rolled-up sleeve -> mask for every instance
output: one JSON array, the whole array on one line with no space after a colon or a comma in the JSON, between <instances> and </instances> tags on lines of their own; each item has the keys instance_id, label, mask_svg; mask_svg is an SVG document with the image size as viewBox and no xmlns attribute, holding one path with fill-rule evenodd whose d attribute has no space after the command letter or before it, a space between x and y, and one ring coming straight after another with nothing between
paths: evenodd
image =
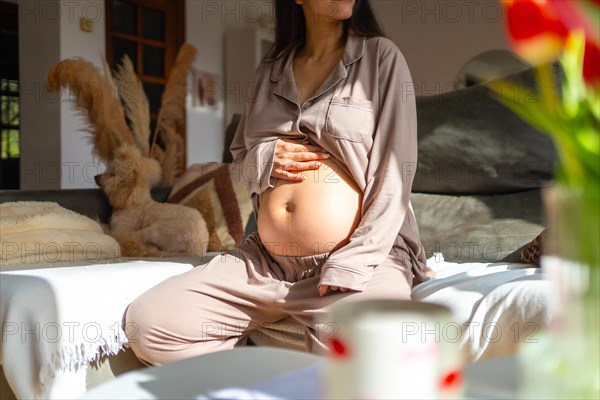
<instances>
[{"instance_id":1,"label":"rolled-up sleeve","mask_svg":"<svg viewBox=\"0 0 600 400\"><path fill-rule=\"evenodd\" d=\"M359 225L350 238L349 243L332 253L323 267L319 285L337 286L359 291L363 290L371 277L374 268L388 256L410 209L410 197L417 159L417 120L414 90L408 66L401 52L396 48L390 52L381 56L376 72L378 81L377 112L373 143L366 171L366 187L363 194L362 217Z\"/></svg>"},{"instance_id":2,"label":"rolled-up sleeve","mask_svg":"<svg viewBox=\"0 0 600 400\"><path fill-rule=\"evenodd\" d=\"M268 140L262 141L249 148L246 146L247 128L247 120L252 104L247 104L231 144L230 149L233 158L233 162L238 170L238 176L246 183L249 194L253 197L261 194L270 187L274 187L276 179L271 176L276 145L278 138L275 137Z\"/></svg>"}]
</instances>

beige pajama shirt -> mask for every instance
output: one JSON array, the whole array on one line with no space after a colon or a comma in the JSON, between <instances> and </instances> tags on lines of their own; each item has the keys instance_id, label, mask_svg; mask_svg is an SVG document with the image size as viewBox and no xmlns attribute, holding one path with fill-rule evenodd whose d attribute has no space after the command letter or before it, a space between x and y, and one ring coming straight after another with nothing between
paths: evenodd
<instances>
[{"instance_id":1,"label":"beige pajama shirt","mask_svg":"<svg viewBox=\"0 0 600 400\"><path fill-rule=\"evenodd\" d=\"M306 327L307 349L314 351L324 351L330 326L322 319L325 311L334 303L379 298L409 299L412 281L427 280L428 272L416 222L409 199L417 161L417 137L415 97L409 70L402 54L393 42L384 38L366 38L349 35L341 61L315 94L302 105L297 104L298 95L293 77L292 64L295 51L271 63L264 63L258 68L253 89L231 147L240 177L247 182L256 216L260 205L260 195L277 181L271 175L275 147L278 139L304 140L320 146L329 153L336 165L352 177L363 192L362 216L359 225L346 245L332 253L301 257L272 255L268 250L273 243L262 243L257 233L249 236L240 248L230 251L191 271L163 282L140 296L128 308L126 321L136 329L129 329L130 344L139 358L150 364L157 364L244 344L250 332L290 315ZM353 291L319 297L318 285L346 287Z\"/></svg>"}]
</instances>

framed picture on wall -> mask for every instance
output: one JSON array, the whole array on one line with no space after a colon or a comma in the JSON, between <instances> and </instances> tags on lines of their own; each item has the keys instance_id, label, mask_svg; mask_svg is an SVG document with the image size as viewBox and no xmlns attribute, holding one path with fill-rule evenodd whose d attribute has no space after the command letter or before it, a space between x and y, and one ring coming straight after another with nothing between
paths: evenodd
<instances>
[{"instance_id":1,"label":"framed picture on wall","mask_svg":"<svg viewBox=\"0 0 600 400\"><path fill-rule=\"evenodd\" d=\"M193 96L193 106L197 108L212 110L216 110L221 107L220 88L221 82L220 77L216 74L204 71L194 70L193 75L193 88L192 92Z\"/></svg>"}]
</instances>

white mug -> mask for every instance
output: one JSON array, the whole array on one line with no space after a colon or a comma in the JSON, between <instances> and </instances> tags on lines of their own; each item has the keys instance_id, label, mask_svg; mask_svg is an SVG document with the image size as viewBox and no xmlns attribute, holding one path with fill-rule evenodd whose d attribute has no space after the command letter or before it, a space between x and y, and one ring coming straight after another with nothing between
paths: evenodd
<instances>
[{"instance_id":1,"label":"white mug","mask_svg":"<svg viewBox=\"0 0 600 400\"><path fill-rule=\"evenodd\" d=\"M328 356L325 372L324 389L327 399L425 399L461 397L463 390L463 376L464 358L459 348L460 326L452 322L450 310L443 306L421 302L393 300L373 300L364 302L348 303L333 307L323 322L336 329L326 340L331 350Z\"/></svg>"}]
</instances>

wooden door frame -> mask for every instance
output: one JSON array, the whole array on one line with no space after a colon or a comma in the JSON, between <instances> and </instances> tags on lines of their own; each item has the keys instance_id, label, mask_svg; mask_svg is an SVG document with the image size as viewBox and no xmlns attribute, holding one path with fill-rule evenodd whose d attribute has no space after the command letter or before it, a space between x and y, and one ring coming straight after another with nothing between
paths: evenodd
<instances>
[{"instance_id":1,"label":"wooden door frame","mask_svg":"<svg viewBox=\"0 0 600 400\"><path fill-rule=\"evenodd\" d=\"M127 2L151 6L158 3L167 2L175 4L177 25L174 30L174 42L177 49L185 42L185 0L122 0ZM112 47L110 47L111 39L111 6L112 0L105 0L105 50L107 60L112 60ZM165 66L165 69L167 76L170 71L170 69L175 58L176 54L168 53L167 58L168 62Z\"/></svg>"},{"instance_id":2,"label":"wooden door frame","mask_svg":"<svg viewBox=\"0 0 600 400\"><path fill-rule=\"evenodd\" d=\"M177 22L172 30L174 33L173 39L174 46L167 46L166 53L165 76L168 76L174 63L177 52L181 46L185 41L186 30L185 17L185 0L124 0L124 1L140 5L146 5L150 7L154 4L166 2L174 4L175 8L175 19ZM111 6L112 0L105 0L105 52L107 61L112 60L112 40L111 13L112 8ZM186 136L187 128L187 124L184 124L184 130L182 133L182 137L184 149L182 156L183 165L181 167L185 169L187 162L187 140ZM141 66L141 58L138 57L138 62ZM170 30L167 26L166 30Z\"/></svg>"}]
</instances>

